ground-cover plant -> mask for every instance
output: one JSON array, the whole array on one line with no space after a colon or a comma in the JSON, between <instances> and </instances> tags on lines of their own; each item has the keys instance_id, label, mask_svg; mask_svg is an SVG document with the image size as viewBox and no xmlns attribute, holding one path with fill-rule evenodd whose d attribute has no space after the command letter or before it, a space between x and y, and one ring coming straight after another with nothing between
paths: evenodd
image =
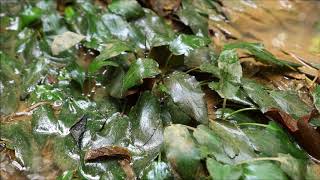
<instances>
[{"instance_id":1,"label":"ground-cover plant","mask_svg":"<svg viewBox=\"0 0 320 180\"><path fill-rule=\"evenodd\" d=\"M313 179L319 178L319 167L316 163L320 158L320 116L320 87L314 81L306 80L306 91L294 89L279 89L259 76L250 76L240 56L239 49L244 51L255 60L253 64L264 67L265 71L300 72L297 68L302 65L279 59L272 54L260 43L240 42L226 44L219 50L211 40L208 25L208 13L220 13L217 1L200 0L196 2L189 0L173 2L166 12L148 1L122 0L110 2L100 1L53 1L40 0L19 4L4 3L0 11L7 16L1 16L0 54L1 62L0 90L1 94L1 163L6 165L1 170L1 178L9 179L15 177L35 178L40 177L66 179L220 179Z\"/></svg>"}]
</instances>

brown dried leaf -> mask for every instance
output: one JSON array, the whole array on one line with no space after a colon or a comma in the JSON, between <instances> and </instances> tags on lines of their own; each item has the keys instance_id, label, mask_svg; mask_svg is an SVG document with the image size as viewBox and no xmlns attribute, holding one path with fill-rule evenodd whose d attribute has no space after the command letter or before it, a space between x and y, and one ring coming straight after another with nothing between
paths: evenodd
<instances>
[{"instance_id":1,"label":"brown dried leaf","mask_svg":"<svg viewBox=\"0 0 320 180\"><path fill-rule=\"evenodd\" d=\"M105 146L107 147L103 147L95 149L90 149L90 150L86 152L85 157L84 156L85 161L93 161L98 160L111 158L120 159L125 159L129 161L131 161L131 155L128 149L123 147L117 146Z\"/></svg>"},{"instance_id":2,"label":"brown dried leaf","mask_svg":"<svg viewBox=\"0 0 320 180\"><path fill-rule=\"evenodd\" d=\"M308 115L305 116L298 120L298 121L294 119L288 114L280 110L275 108L272 108L266 112L266 115L270 117L278 122L287 128L294 136L297 140L299 145L303 147L310 155L319 160L320 160L320 133L313 127L309 124L309 120L314 117L318 115L317 111L313 111Z\"/></svg>"},{"instance_id":3,"label":"brown dried leaf","mask_svg":"<svg viewBox=\"0 0 320 180\"><path fill-rule=\"evenodd\" d=\"M208 111L208 115L209 119L214 119L216 118L216 114L215 113L217 105L220 103L219 98L217 94L213 93L214 92L208 89L206 89L204 90L205 94L205 98L204 96L206 102Z\"/></svg>"},{"instance_id":4,"label":"brown dried leaf","mask_svg":"<svg viewBox=\"0 0 320 180\"><path fill-rule=\"evenodd\" d=\"M288 128L291 133L294 132L296 132L298 129L297 125L297 121L294 119L288 114L287 113L275 108L270 108L265 114L270 117L284 126Z\"/></svg>"},{"instance_id":5,"label":"brown dried leaf","mask_svg":"<svg viewBox=\"0 0 320 180\"><path fill-rule=\"evenodd\" d=\"M179 8L181 1L182 0L149 0L149 4L151 5L151 8L161 16L166 16L177 10Z\"/></svg>"},{"instance_id":6,"label":"brown dried leaf","mask_svg":"<svg viewBox=\"0 0 320 180\"><path fill-rule=\"evenodd\" d=\"M13 121L27 120L31 120L32 115L34 110L41 106L46 105L51 105L51 103L50 102L42 101L30 106L25 108L18 112L16 112L6 116L1 116L0 118L0 122L6 123L15 122Z\"/></svg>"},{"instance_id":7,"label":"brown dried leaf","mask_svg":"<svg viewBox=\"0 0 320 180\"><path fill-rule=\"evenodd\" d=\"M295 133L296 138L301 146L312 156L317 159L320 160L320 133L313 127L308 123L309 120L316 115L315 111L314 110L311 114L301 118L297 123L298 131L299 132Z\"/></svg>"},{"instance_id":8,"label":"brown dried leaf","mask_svg":"<svg viewBox=\"0 0 320 180\"><path fill-rule=\"evenodd\" d=\"M135 180L136 178L136 177L131 165L130 166L130 161L126 160L128 159L122 159L124 160L120 160L118 161L124 171L127 176L127 178L125 179L130 180Z\"/></svg>"}]
</instances>

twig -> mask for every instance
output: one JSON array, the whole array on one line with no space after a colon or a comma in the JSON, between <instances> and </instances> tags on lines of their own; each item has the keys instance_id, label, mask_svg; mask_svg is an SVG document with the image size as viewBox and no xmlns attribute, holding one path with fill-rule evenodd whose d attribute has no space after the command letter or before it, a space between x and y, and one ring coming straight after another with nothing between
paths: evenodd
<instances>
[{"instance_id":1,"label":"twig","mask_svg":"<svg viewBox=\"0 0 320 180\"><path fill-rule=\"evenodd\" d=\"M31 116L33 112L31 112L40 106L50 104L52 103L48 102L44 101L45 102L39 102L19 112L16 112L4 117L3 119L5 119L2 121L7 120L12 120L19 117L26 116Z\"/></svg>"}]
</instances>

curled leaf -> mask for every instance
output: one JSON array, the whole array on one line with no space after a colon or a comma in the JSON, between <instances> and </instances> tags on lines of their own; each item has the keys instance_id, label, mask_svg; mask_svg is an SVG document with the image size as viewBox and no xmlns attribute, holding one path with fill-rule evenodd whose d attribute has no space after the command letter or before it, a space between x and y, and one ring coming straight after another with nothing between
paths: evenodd
<instances>
[{"instance_id":1,"label":"curled leaf","mask_svg":"<svg viewBox=\"0 0 320 180\"><path fill-rule=\"evenodd\" d=\"M74 124L70 129L70 133L77 143L80 148L81 146L81 140L86 129L87 119L88 117L85 115L81 117L79 121Z\"/></svg>"},{"instance_id":2,"label":"curled leaf","mask_svg":"<svg viewBox=\"0 0 320 180\"><path fill-rule=\"evenodd\" d=\"M60 35L58 35L55 37L53 42L51 46L51 50L53 55L57 55L62 52L70 48L75 45L81 41L85 38L85 36L73 32L67 31Z\"/></svg>"},{"instance_id":3,"label":"curled leaf","mask_svg":"<svg viewBox=\"0 0 320 180\"><path fill-rule=\"evenodd\" d=\"M155 60L147 58L143 59L139 58L139 59L132 63L128 71L125 75L123 81L123 90L125 91L132 87L136 86L137 85L142 84L144 78L148 78L153 77L157 75L162 72L158 69L159 65Z\"/></svg>"},{"instance_id":4,"label":"curled leaf","mask_svg":"<svg viewBox=\"0 0 320 180\"><path fill-rule=\"evenodd\" d=\"M276 108L270 108L265 114L278 122L286 127L292 132L296 132L298 129L297 125L297 121L294 119L288 114L287 113L280 110Z\"/></svg>"},{"instance_id":5,"label":"curled leaf","mask_svg":"<svg viewBox=\"0 0 320 180\"><path fill-rule=\"evenodd\" d=\"M111 158L120 159L125 159L129 161L131 161L131 155L128 149L123 147L117 146L104 146L106 147L102 147L95 149L91 149L87 151L85 155L84 160L88 162L89 161L93 161L105 159Z\"/></svg>"}]
</instances>

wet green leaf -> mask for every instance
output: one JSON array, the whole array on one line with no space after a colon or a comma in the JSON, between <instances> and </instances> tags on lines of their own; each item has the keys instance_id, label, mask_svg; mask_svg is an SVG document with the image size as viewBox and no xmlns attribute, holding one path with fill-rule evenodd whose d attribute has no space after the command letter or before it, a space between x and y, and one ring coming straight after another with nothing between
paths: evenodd
<instances>
[{"instance_id":1,"label":"wet green leaf","mask_svg":"<svg viewBox=\"0 0 320 180\"><path fill-rule=\"evenodd\" d=\"M89 68L89 72L91 72L93 73L100 69L102 67L108 65L113 66L117 66L119 65L115 62L111 61L106 61L111 58L119 55L127 51L131 51L132 49L132 48L127 42L123 42L119 40L114 40L104 44L102 52L98 55L90 65Z\"/></svg>"},{"instance_id":2,"label":"wet green leaf","mask_svg":"<svg viewBox=\"0 0 320 180\"><path fill-rule=\"evenodd\" d=\"M219 69L217 64L209 63L205 63L201 65L200 66L200 70L203 72L209 73L213 75L214 77L218 78L222 77L220 75L220 69Z\"/></svg>"},{"instance_id":3,"label":"wet green leaf","mask_svg":"<svg viewBox=\"0 0 320 180\"><path fill-rule=\"evenodd\" d=\"M260 162L255 162L246 164L243 171L243 179L247 180L252 179L268 179L283 180L287 180L288 178L284 172L279 168L279 166L269 161L262 161Z\"/></svg>"},{"instance_id":4,"label":"wet green leaf","mask_svg":"<svg viewBox=\"0 0 320 180\"><path fill-rule=\"evenodd\" d=\"M153 162L152 164L145 169L143 171L141 175L141 179L146 180L164 180L173 179L173 176L171 172L170 168L168 164L164 162Z\"/></svg>"},{"instance_id":5,"label":"wet green leaf","mask_svg":"<svg viewBox=\"0 0 320 180\"><path fill-rule=\"evenodd\" d=\"M14 148L15 152L15 157L16 157L19 164L23 167L29 168L32 170L36 170L39 166L41 162L38 156L40 150L39 149L31 134L31 127L30 122L26 121L22 122L7 124L1 124L0 128L1 132L1 139L8 140L9 142L8 146Z\"/></svg>"},{"instance_id":6,"label":"wet green leaf","mask_svg":"<svg viewBox=\"0 0 320 180\"><path fill-rule=\"evenodd\" d=\"M238 127L230 123L226 122L221 122L215 121L210 124L210 127L216 136L222 139L224 151L233 163L237 163L246 160L251 159L256 157L257 155L254 151L254 147L244 132ZM227 161L224 163L228 163Z\"/></svg>"},{"instance_id":7,"label":"wet green leaf","mask_svg":"<svg viewBox=\"0 0 320 180\"><path fill-rule=\"evenodd\" d=\"M243 79L242 82L242 86L250 98L259 106L260 110L264 113L271 109L271 108L275 108L285 112L297 120L304 116L308 115L312 111L312 107L307 104L302 100L300 98L296 92L292 91L286 91L272 90L261 84L260 84L253 80ZM320 123L320 118L315 118L311 120L311 124L318 126Z\"/></svg>"},{"instance_id":8,"label":"wet green leaf","mask_svg":"<svg viewBox=\"0 0 320 180\"><path fill-rule=\"evenodd\" d=\"M110 78L111 78L109 89L110 96L118 98L121 98L123 95L125 91L123 88L123 81L125 74L125 72L123 68L119 67L120 68L117 68L111 76Z\"/></svg>"},{"instance_id":9,"label":"wet green leaf","mask_svg":"<svg viewBox=\"0 0 320 180\"><path fill-rule=\"evenodd\" d=\"M78 83L79 83L82 88L86 77L86 75L84 69L77 64L75 63L70 64L67 68L66 66L66 70L69 72L70 77Z\"/></svg>"},{"instance_id":10,"label":"wet green leaf","mask_svg":"<svg viewBox=\"0 0 320 180\"><path fill-rule=\"evenodd\" d=\"M187 3L183 3L183 8L180 9L177 14L182 22L186 25L191 27L193 33L199 36L208 37L208 21L205 17L201 16L197 11L196 13L194 6L191 5Z\"/></svg>"},{"instance_id":11,"label":"wet green leaf","mask_svg":"<svg viewBox=\"0 0 320 180\"><path fill-rule=\"evenodd\" d=\"M176 71L171 74L164 80L164 84L168 90L168 93L171 97L176 105L181 108L182 111L194 119L201 123L207 124L206 123L208 122L207 109L206 104L204 100L204 94L201 89L199 85L199 84L194 77L189 75L185 73Z\"/></svg>"},{"instance_id":12,"label":"wet green leaf","mask_svg":"<svg viewBox=\"0 0 320 180\"><path fill-rule=\"evenodd\" d=\"M63 26L63 18L57 13L49 13L41 16L42 26L42 28L45 34L48 35L62 34L64 32L68 30L64 27Z\"/></svg>"},{"instance_id":13,"label":"wet green leaf","mask_svg":"<svg viewBox=\"0 0 320 180\"><path fill-rule=\"evenodd\" d=\"M208 48L206 47L202 47L204 48L200 48L193 51L187 56L184 59L184 65L188 66L189 67L198 67L204 64L208 64L212 62L213 62L214 58L215 58L215 54ZM203 68L205 67L207 66L203 66Z\"/></svg>"},{"instance_id":14,"label":"wet green leaf","mask_svg":"<svg viewBox=\"0 0 320 180\"><path fill-rule=\"evenodd\" d=\"M36 88L35 89L30 95L30 102L47 101L52 101L50 102L59 101L63 100L64 96L64 94L61 89L54 87L51 85L38 85L34 87Z\"/></svg>"},{"instance_id":15,"label":"wet green leaf","mask_svg":"<svg viewBox=\"0 0 320 180\"><path fill-rule=\"evenodd\" d=\"M272 121L270 121L266 128L247 128L242 130L245 132L256 147L258 151L259 151L265 155L272 157L276 157L279 153L288 154L289 154L294 157L302 159L306 159L307 157L306 153L299 148L293 141L292 143L293 140L278 124Z\"/></svg>"},{"instance_id":16,"label":"wet green leaf","mask_svg":"<svg viewBox=\"0 0 320 180\"><path fill-rule=\"evenodd\" d=\"M64 14L66 19L68 20L66 21L71 20L74 18L75 18L76 14L76 13L73 7L71 6L69 6L65 8L64 13L66 14Z\"/></svg>"},{"instance_id":17,"label":"wet green leaf","mask_svg":"<svg viewBox=\"0 0 320 180\"><path fill-rule=\"evenodd\" d=\"M242 175L242 170L241 166L228 165L224 165L211 158L209 158L206 160L207 168L212 179L223 180L239 180Z\"/></svg>"},{"instance_id":18,"label":"wet green leaf","mask_svg":"<svg viewBox=\"0 0 320 180\"><path fill-rule=\"evenodd\" d=\"M131 64L129 69L127 73L125 75L123 81L123 90L125 91L137 85L142 84L144 78L151 78L161 73L161 72L158 67L159 67L158 63L152 59L147 58L143 59L139 58Z\"/></svg>"},{"instance_id":19,"label":"wet green leaf","mask_svg":"<svg viewBox=\"0 0 320 180\"><path fill-rule=\"evenodd\" d=\"M277 103L281 110L289 114L293 118L297 120L311 113L313 107L303 101L299 96L297 92L293 91L284 91L272 90L274 91L270 91L270 95ZM318 117L314 117L316 118L312 118L310 122L311 124L316 126L320 126L320 118Z\"/></svg>"},{"instance_id":20,"label":"wet green leaf","mask_svg":"<svg viewBox=\"0 0 320 180\"><path fill-rule=\"evenodd\" d=\"M165 108L166 108L168 112L170 117L170 121L177 124L188 124L190 123L192 119L191 118L186 112L182 111L181 110L180 106L179 106L172 101L174 100L170 97L165 99Z\"/></svg>"},{"instance_id":21,"label":"wet green leaf","mask_svg":"<svg viewBox=\"0 0 320 180\"><path fill-rule=\"evenodd\" d=\"M6 54L4 52L0 51L0 59L1 63L0 76L0 92L1 104L2 104L0 108L1 109L1 113L6 114L12 113L13 112L18 108L18 104L20 93L21 83L21 79L20 75L23 70L24 69L20 69L20 65L18 64L17 60L11 58Z\"/></svg>"},{"instance_id":22,"label":"wet green leaf","mask_svg":"<svg viewBox=\"0 0 320 180\"><path fill-rule=\"evenodd\" d=\"M222 138L221 138L210 129L207 127L203 125L199 125L195 131L194 131L193 135L199 144L201 153L203 157L211 156L215 157L216 160L221 162L230 164L233 162L232 161L225 152L224 149L224 142Z\"/></svg>"},{"instance_id":23,"label":"wet green leaf","mask_svg":"<svg viewBox=\"0 0 320 180\"><path fill-rule=\"evenodd\" d=\"M170 43L174 38L174 32L171 28L164 20L164 19L156 15L148 10L146 13L145 17L140 19L136 20L133 24L136 29L136 31L140 32L140 36L136 37L138 42L143 46L146 42L146 47L144 48L148 48L166 45L170 44Z\"/></svg>"},{"instance_id":24,"label":"wet green leaf","mask_svg":"<svg viewBox=\"0 0 320 180\"><path fill-rule=\"evenodd\" d=\"M137 160L134 165L134 168L139 171L148 165L151 161L155 159L159 152L163 141L163 128L162 121L160 115L160 105L156 97L151 94L151 92L145 91L140 97L137 103L130 112L129 116L132 121L132 139L133 143L136 147L140 147L143 152L137 154L142 154L144 158L141 160Z\"/></svg>"},{"instance_id":25,"label":"wet green leaf","mask_svg":"<svg viewBox=\"0 0 320 180\"><path fill-rule=\"evenodd\" d=\"M242 68L238 59L238 57L235 51L233 50L224 50L220 55L218 61L219 77L220 79L218 83L214 82L209 83L209 87L214 90L217 91L220 96L224 98L232 99L237 96L235 95L237 94L240 87L241 80L242 74ZM215 73L214 71L211 72Z\"/></svg>"},{"instance_id":26,"label":"wet green leaf","mask_svg":"<svg viewBox=\"0 0 320 180\"><path fill-rule=\"evenodd\" d=\"M82 146L86 149L92 148L94 149L102 147L108 145L116 145L124 147L127 147L131 141L131 123L128 117L117 112L112 115L112 116L105 120L105 125L102 121L101 125L104 124L104 126L99 128L94 127L92 123L91 125L89 120L88 125L88 130L84 135L82 142Z\"/></svg>"},{"instance_id":27,"label":"wet green leaf","mask_svg":"<svg viewBox=\"0 0 320 180\"><path fill-rule=\"evenodd\" d=\"M104 25L104 28L108 29L111 34L119 39L123 41L125 41L130 37L131 37L133 32L132 31L130 26L128 22L125 21L122 17L115 14L111 14L107 13L108 14L104 14L101 18Z\"/></svg>"},{"instance_id":28,"label":"wet green leaf","mask_svg":"<svg viewBox=\"0 0 320 180\"><path fill-rule=\"evenodd\" d=\"M75 169L78 165L80 161L80 153L78 147L73 139L69 134L68 136L62 137L52 138L51 141L53 141L53 148L52 146L53 151L52 154L54 163L62 170L65 171L71 169Z\"/></svg>"},{"instance_id":29,"label":"wet green leaf","mask_svg":"<svg viewBox=\"0 0 320 180\"><path fill-rule=\"evenodd\" d=\"M245 91L248 95L258 106L263 113L267 112L270 108L279 108L276 101L272 98L270 97L269 92L270 89L260 84L255 81L247 79L242 79L242 86Z\"/></svg>"},{"instance_id":30,"label":"wet green leaf","mask_svg":"<svg viewBox=\"0 0 320 180\"><path fill-rule=\"evenodd\" d=\"M21 70L21 66L18 61L18 60L12 58L4 52L2 51L0 51L1 68L0 71L1 75L1 79L3 79L4 81L5 78L9 80L19 80L20 77L19 76Z\"/></svg>"},{"instance_id":31,"label":"wet green leaf","mask_svg":"<svg viewBox=\"0 0 320 180\"><path fill-rule=\"evenodd\" d=\"M122 16L129 20L138 18L144 15L144 12L142 8L137 2L136 0L122 0L118 1L115 1L108 5L108 8L110 11L111 12Z\"/></svg>"},{"instance_id":32,"label":"wet green leaf","mask_svg":"<svg viewBox=\"0 0 320 180\"><path fill-rule=\"evenodd\" d=\"M177 124L178 125L172 125L164 129L164 146L167 158L171 165L172 165L182 178L192 178L196 177L197 172L200 165L200 152L197 147L192 137L187 128L181 125Z\"/></svg>"},{"instance_id":33,"label":"wet green leaf","mask_svg":"<svg viewBox=\"0 0 320 180\"><path fill-rule=\"evenodd\" d=\"M70 23L74 28L75 29L88 37L95 38L98 42L102 44L105 40L110 40L108 39L112 38L112 34L107 26L104 22L103 17L103 15L101 15L97 16L97 12L87 12L85 9L83 13L86 14L80 19L76 18L71 22ZM81 18L80 14L77 14L79 18L79 15ZM80 22L77 21L81 20L80 21ZM96 10L91 10L94 11Z\"/></svg>"},{"instance_id":34,"label":"wet green leaf","mask_svg":"<svg viewBox=\"0 0 320 180\"><path fill-rule=\"evenodd\" d=\"M72 180L73 175L73 171L67 171L63 172L59 177L58 175L57 180Z\"/></svg>"},{"instance_id":35,"label":"wet green leaf","mask_svg":"<svg viewBox=\"0 0 320 180\"><path fill-rule=\"evenodd\" d=\"M120 66L115 62L106 60L103 60L99 61L93 61L89 66L88 70L90 73L94 73L98 71L100 69L105 66L112 66L116 67Z\"/></svg>"},{"instance_id":36,"label":"wet green leaf","mask_svg":"<svg viewBox=\"0 0 320 180\"><path fill-rule=\"evenodd\" d=\"M205 46L209 44L210 42L211 41L207 38L191 35L181 34L173 40L170 44L169 48L171 52L175 55L181 55L183 54L188 55L194 50Z\"/></svg>"},{"instance_id":37,"label":"wet green leaf","mask_svg":"<svg viewBox=\"0 0 320 180\"><path fill-rule=\"evenodd\" d=\"M306 153L297 146L281 127L271 123L265 128L243 125L266 120L260 112L234 112L246 106L257 107L264 113L273 107L288 113L296 119L309 114L313 107L311 103L299 98L300 94L290 91L271 90L259 83L242 78L241 66L233 49L244 49L264 63L296 67L296 65L278 59L267 51L262 45L254 43L240 43L227 45L220 55L214 53L225 40L229 41L227 25L233 24L223 22L233 20L223 3L206 0L163 1L160 8L167 15L164 19L147 8L149 1L115 0L111 2L75 0L59 1L38 0L34 1L13 1L1 3L0 58L1 62L0 77L1 110L0 131L0 150L11 149L0 158L5 157L4 176L11 174L11 167L7 169L6 164L22 170L18 175L22 175L26 178L53 178L56 174L61 179L124 179L128 178L124 169L117 160L108 158L90 162L84 161L84 155L88 150L108 146L115 146L128 149L132 166L138 179L207 179L211 177L215 179L292 179L317 178L314 167ZM214 105L204 96L207 89L206 82L213 80L208 86L217 91L223 97L228 99L227 108L215 110L217 119L208 125L208 111L221 107L220 97ZM214 40L218 46L210 47L208 21L215 24L209 29L214 31ZM312 93L315 107L319 109L318 86ZM101 54L88 66L89 75L78 65L89 65L97 50ZM15 150L16 159L9 157L11 150ZM104 66L109 66L99 73L95 73ZM164 69L163 73L159 70L158 63ZM222 114L229 117L222 121ZM180 71L187 71L194 77ZM147 81L143 82L144 78L153 78ZM85 115L85 121L78 120ZM186 125L171 125L177 123ZM210 105L208 110L206 104Z\"/></svg>"},{"instance_id":38,"label":"wet green leaf","mask_svg":"<svg viewBox=\"0 0 320 180\"><path fill-rule=\"evenodd\" d=\"M58 122L54 116L53 109L52 111L51 107L45 106L41 106L34 112L32 120L32 131L34 134L49 135L62 135L66 133L61 131L60 130ZM65 129L60 129L63 130Z\"/></svg>"},{"instance_id":39,"label":"wet green leaf","mask_svg":"<svg viewBox=\"0 0 320 180\"><path fill-rule=\"evenodd\" d=\"M297 67L301 66L301 65L278 59L272 54L264 48L263 44L259 43L253 43L241 42L243 43L238 43L228 44L224 46L224 50L233 49L234 49L238 48L247 50L253 55L257 57L261 62L269 64L273 64L277 65L281 67L287 66L288 67Z\"/></svg>"},{"instance_id":40,"label":"wet green leaf","mask_svg":"<svg viewBox=\"0 0 320 180\"><path fill-rule=\"evenodd\" d=\"M126 51L128 51L132 50L131 46L127 43L129 42L125 42L118 40L114 40L109 42L105 44L104 43L104 48L100 55L95 58L95 61L101 61L109 59L118 55Z\"/></svg>"},{"instance_id":41,"label":"wet green leaf","mask_svg":"<svg viewBox=\"0 0 320 180\"><path fill-rule=\"evenodd\" d=\"M23 28L40 19L40 18L42 14L43 13L41 9L37 7L33 7L29 6L20 13L20 16L19 29L23 29Z\"/></svg>"},{"instance_id":42,"label":"wet green leaf","mask_svg":"<svg viewBox=\"0 0 320 180\"><path fill-rule=\"evenodd\" d=\"M239 61L238 57L235 51L233 50L224 50L220 55L218 61L218 66L221 71L226 73L230 76L230 80L231 80L236 83L240 83L242 75L242 68Z\"/></svg>"}]
</instances>

